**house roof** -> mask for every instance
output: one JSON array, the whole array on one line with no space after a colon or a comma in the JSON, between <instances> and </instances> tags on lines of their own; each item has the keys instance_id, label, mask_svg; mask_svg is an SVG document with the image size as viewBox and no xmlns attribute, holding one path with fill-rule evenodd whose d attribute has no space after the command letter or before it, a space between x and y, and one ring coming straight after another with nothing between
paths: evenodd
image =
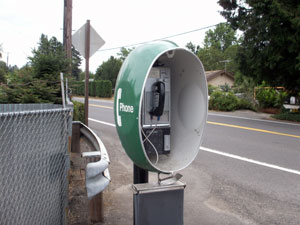
<instances>
[{"instance_id":1,"label":"house roof","mask_svg":"<svg viewBox=\"0 0 300 225\"><path fill-rule=\"evenodd\" d=\"M226 75L227 76L233 80L234 80L234 76L229 72L226 71L226 72L223 70L216 70L214 71L207 71L205 72L207 80L208 81L212 80L213 79L218 76Z\"/></svg>"}]
</instances>

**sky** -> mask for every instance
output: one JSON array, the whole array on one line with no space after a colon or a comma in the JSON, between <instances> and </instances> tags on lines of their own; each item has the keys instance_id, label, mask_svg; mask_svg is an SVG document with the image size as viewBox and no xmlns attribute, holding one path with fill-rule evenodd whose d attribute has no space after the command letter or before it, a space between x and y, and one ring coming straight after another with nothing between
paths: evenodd
<instances>
[{"instance_id":1,"label":"sky","mask_svg":"<svg viewBox=\"0 0 300 225\"><path fill-rule=\"evenodd\" d=\"M111 55L115 56L121 50L107 50L107 49L154 40L214 25L226 20L220 15L221 7L217 4L217 0L153 0L149 1L143 0L110 0L106 1L96 0L73 0L73 8L72 29L74 34L89 19L91 25L106 42L90 59L90 71L95 72L102 62L107 60ZM0 44L2 44L3 52L2 60L6 62L8 57L8 65L21 67L28 62L28 57L32 55L32 50L38 46L39 39L42 33L47 35L50 39L53 35L62 42L63 33L62 29L63 25L63 0L28 0L24 1L16 0L0 0ZM202 45L207 29L206 29L166 39L176 42L180 47L184 47L190 41L197 45ZM84 59L81 67L84 71Z\"/></svg>"}]
</instances>

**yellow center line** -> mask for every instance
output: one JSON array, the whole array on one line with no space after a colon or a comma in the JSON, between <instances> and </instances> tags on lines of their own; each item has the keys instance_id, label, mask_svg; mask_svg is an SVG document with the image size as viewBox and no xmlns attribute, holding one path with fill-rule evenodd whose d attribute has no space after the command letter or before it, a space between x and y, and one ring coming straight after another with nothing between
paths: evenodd
<instances>
[{"instance_id":1,"label":"yellow center line","mask_svg":"<svg viewBox=\"0 0 300 225\"><path fill-rule=\"evenodd\" d=\"M235 128L248 130L260 132L272 134L291 137L298 138L300 138L300 136L296 135L289 134L278 132L267 130L254 128L242 126L235 125L222 123L215 122L209 121L206 122L209 124L210 124L229 127ZM98 107L102 108L113 109L113 107L101 105L89 104L91 106Z\"/></svg>"},{"instance_id":2,"label":"yellow center line","mask_svg":"<svg viewBox=\"0 0 300 225\"><path fill-rule=\"evenodd\" d=\"M278 135L292 137L296 138L300 138L300 136L289 134L283 133L272 131L261 129L254 128L242 126L235 125L222 123L207 121L208 124L218 125L221 126L225 126L229 127L242 129L254 131L268 133Z\"/></svg>"},{"instance_id":3,"label":"yellow center line","mask_svg":"<svg viewBox=\"0 0 300 225\"><path fill-rule=\"evenodd\" d=\"M113 107L100 105L90 104L88 105L91 106L98 107L102 108L113 109Z\"/></svg>"}]
</instances>

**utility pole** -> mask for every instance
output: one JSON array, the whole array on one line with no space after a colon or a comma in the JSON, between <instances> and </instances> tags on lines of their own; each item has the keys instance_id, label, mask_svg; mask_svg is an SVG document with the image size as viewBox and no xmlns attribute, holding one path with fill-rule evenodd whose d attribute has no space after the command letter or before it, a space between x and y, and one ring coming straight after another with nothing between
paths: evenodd
<instances>
[{"instance_id":1,"label":"utility pole","mask_svg":"<svg viewBox=\"0 0 300 225\"><path fill-rule=\"evenodd\" d=\"M72 0L64 0L64 15L63 34L63 42L64 48L66 52L67 60L68 58L70 63L69 66L68 71L68 75L71 75L72 67L71 68L72 54Z\"/></svg>"},{"instance_id":2,"label":"utility pole","mask_svg":"<svg viewBox=\"0 0 300 225\"><path fill-rule=\"evenodd\" d=\"M226 63L228 63L232 60L225 60L221 61L218 61L222 63L222 61L225 65L225 74L226 72Z\"/></svg>"}]
</instances>

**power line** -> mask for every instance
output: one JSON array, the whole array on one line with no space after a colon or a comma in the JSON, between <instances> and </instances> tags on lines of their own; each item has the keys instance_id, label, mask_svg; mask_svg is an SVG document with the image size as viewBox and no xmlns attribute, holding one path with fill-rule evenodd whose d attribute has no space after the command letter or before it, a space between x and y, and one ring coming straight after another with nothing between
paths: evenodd
<instances>
[{"instance_id":1,"label":"power line","mask_svg":"<svg viewBox=\"0 0 300 225\"><path fill-rule=\"evenodd\" d=\"M145 44L150 42L162 40L175 37L191 33L206 29L217 26L219 24L214 24L216 25L212 25L205 27L204 27L189 31L177 34L164 37L148 41L141 42L133 44L124 45L119 47L115 47L111 48L103 49L98 50L98 52L108 51L112 50L116 50L121 48L123 47L125 48L133 46Z\"/></svg>"}]
</instances>

